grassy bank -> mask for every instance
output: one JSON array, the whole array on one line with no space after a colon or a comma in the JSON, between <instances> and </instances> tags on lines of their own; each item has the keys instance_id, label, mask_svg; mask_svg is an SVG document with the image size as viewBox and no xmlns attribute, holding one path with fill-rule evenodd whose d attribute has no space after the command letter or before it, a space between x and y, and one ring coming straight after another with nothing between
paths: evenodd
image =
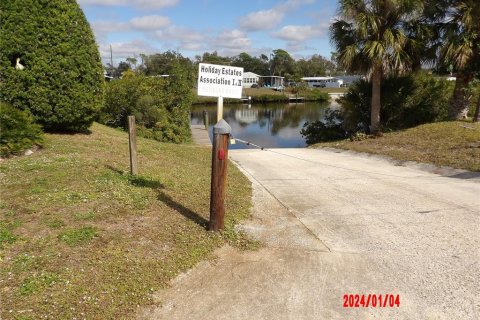
<instances>
[{"instance_id":1,"label":"grassy bank","mask_svg":"<svg viewBox=\"0 0 480 320\"><path fill-rule=\"evenodd\" d=\"M227 229L222 235L210 233L205 228L209 214L209 189L211 153L208 148L191 145L164 144L151 140L139 139L139 176L129 176L128 139L124 132L94 124L90 135L46 135L44 148L30 156L9 159L1 161L0 244L0 319L117 319L132 318L137 307L151 304L151 293L165 286L168 280L202 260L210 257L214 249L227 243L243 248L253 246L244 235L235 233L233 223L244 218L249 214L251 192L250 183L233 165L229 167L227 199Z\"/></svg>"},{"instance_id":2,"label":"grassy bank","mask_svg":"<svg viewBox=\"0 0 480 320\"><path fill-rule=\"evenodd\" d=\"M285 92L281 92L266 88L247 88L243 90L243 96L247 97L251 96L251 103L262 103L277 102L288 103L290 94L294 94L287 88ZM328 91L324 88L312 90L308 89L298 94L298 96L305 98L305 101L319 101L323 102L329 100ZM204 104L217 104L217 98L213 97L208 97L198 96L196 90L194 90L194 98L193 105ZM239 103L244 103L239 99L224 98L224 103L228 104ZM336 89L329 89L333 92L337 92Z\"/></svg>"},{"instance_id":3,"label":"grassy bank","mask_svg":"<svg viewBox=\"0 0 480 320\"><path fill-rule=\"evenodd\" d=\"M422 125L417 127L397 132L385 133L383 137L358 141L351 141L347 140L325 143L320 143L313 146L317 148L324 147L330 147L370 153L389 156L395 159L428 163L440 166L447 166L474 171L480 171L480 124L473 124L469 122L456 121L454 122L442 122Z\"/></svg>"}]
</instances>

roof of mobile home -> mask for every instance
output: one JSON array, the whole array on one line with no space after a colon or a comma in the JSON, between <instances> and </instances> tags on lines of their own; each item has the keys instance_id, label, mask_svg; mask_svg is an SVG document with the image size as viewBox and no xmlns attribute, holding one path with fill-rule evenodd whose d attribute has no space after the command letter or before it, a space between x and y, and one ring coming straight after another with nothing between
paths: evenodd
<instances>
[{"instance_id":1,"label":"roof of mobile home","mask_svg":"<svg viewBox=\"0 0 480 320\"><path fill-rule=\"evenodd\" d=\"M332 77L303 77L300 79L306 81L313 80L338 80L338 78Z\"/></svg>"}]
</instances>

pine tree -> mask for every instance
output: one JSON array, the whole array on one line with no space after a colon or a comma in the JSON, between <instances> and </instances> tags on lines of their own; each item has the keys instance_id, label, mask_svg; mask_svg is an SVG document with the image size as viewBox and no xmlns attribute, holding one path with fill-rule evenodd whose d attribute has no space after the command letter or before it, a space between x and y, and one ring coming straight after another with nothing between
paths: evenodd
<instances>
[{"instance_id":1,"label":"pine tree","mask_svg":"<svg viewBox=\"0 0 480 320\"><path fill-rule=\"evenodd\" d=\"M75 0L1 0L0 5L0 100L5 101L17 108L30 111L36 121L48 131L82 131L87 129L95 118L103 102L104 85L103 70L99 54L91 28L82 11Z\"/></svg>"}]
</instances>

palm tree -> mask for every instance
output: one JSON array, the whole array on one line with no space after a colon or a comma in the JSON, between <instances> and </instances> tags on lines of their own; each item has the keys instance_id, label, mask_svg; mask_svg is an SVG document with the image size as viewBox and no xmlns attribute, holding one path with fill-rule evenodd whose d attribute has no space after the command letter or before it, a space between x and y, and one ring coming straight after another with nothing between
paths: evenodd
<instances>
[{"instance_id":1,"label":"palm tree","mask_svg":"<svg viewBox=\"0 0 480 320\"><path fill-rule=\"evenodd\" d=\"M415 59L410 55L412 48L416 48L415 40L409 36L407 25L412 25L414 21L420 18L423 6L423 1L417 0L339 0L339 18L330 27L332 44L336 47L337 61L341 67L351 72L359 72L364 73L371 79L372 85L371 116L370 132L375 133L379 132L380 122L381 95L380 88L382 80L386 74L403 72L411 67Z\"/></svg>"},{"instance_id":2,"label":"palm tree","mask_svg":"<svg viewBox=\"0 0 480 320\"><path fill-rule=\"evenodd\" d=\"M470 83L476 76L480 75L480 24L478 20L480 17L480 2L477 0L443 0L447 5L447 10L441 11L437 18L440 22L443 35L443 45L440 52L440 57L446 65L452 64L456 73L456 83L449 110L449 118L453 120L465 118L470 106L471 93L468 88Z\"/></svg>"}]
</instances>

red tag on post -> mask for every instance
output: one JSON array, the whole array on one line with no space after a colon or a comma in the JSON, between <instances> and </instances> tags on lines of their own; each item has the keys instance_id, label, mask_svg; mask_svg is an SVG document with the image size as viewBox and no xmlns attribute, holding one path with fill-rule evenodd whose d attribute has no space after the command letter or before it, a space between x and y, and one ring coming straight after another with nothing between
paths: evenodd
<instances>
[{"instance_id":1,"label":"red tag on post","mask_svg":"<svg viewBox=\"0 0 480 320\"><path fill-rule=\"evenodd\" d=\"M225 158L225 151L224 149L220 149L219 151L218 149L218 159L220 160L224 160Z\"/></svg>"}]
</instances>

